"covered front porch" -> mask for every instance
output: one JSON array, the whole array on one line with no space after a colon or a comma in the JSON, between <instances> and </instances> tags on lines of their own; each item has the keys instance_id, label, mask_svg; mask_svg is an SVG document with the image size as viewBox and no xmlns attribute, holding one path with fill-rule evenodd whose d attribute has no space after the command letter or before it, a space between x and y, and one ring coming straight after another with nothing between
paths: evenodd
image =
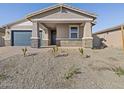
<instances>
[{"instance_id":1,"label":"covered front porch","mask_svg":"<svg viewBox=\"0 0 124 93\"><path fill-rule=\"evenodd\" d=\"M33 48L46 47L53 45L69 47L87 47L92 48L92 27L93 23L92 25L92 20L88 19L35 19L31 20L33 24L33 27L31 41L32 39L31 45Z\"/></svg>"}]
</instances>

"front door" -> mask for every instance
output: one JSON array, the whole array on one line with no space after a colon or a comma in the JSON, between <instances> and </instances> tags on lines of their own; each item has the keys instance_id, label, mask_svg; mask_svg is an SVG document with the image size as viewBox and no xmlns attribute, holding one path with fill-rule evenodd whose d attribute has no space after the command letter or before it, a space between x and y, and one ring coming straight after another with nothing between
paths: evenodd
<instances>
[{"instance_id":1,"label":"front door","mask_svg":"<svg viewBox=\"0 0 124 93\"><path fill-rule=\"evenodd\" d=\"M56 45L56 31L51 31L51 45Z\"/></svg>"}]
</instances>

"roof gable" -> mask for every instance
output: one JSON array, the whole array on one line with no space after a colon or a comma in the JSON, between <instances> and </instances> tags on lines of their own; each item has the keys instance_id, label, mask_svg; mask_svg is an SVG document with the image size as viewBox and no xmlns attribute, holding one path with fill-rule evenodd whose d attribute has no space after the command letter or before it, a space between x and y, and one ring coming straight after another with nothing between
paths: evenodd
<instances>
[{"instance_id":1,"label":"roof gable","mask_svg":"<svg viewBox=\"0 0 124 93\"><path fill-rule=\"evenodd\" d=\"M54 10L58 8L61 9L65 8L78 13L91 17L95 19L96 17L96 15L92 13L86 12L88 11L81 10L77 8L75 8L71 6L64 4L58 4L53 6L40 10L35 12L27 15L26 18L31 18L38 15L42 14L49 11Z\"/></svg>"},{"instance_id":2,"label":"roof gable","mask_svg":"<svg viewBox=\"0 0 124 93\"><path fill-rule=\"evenodd\" d=\"M68 19L66 20L71 19L69 20L76 19L89 20L93 20L93 18L84 14L79 13L75 11L71 10L67 8L62 8L62 10L60 10L60 6L59 8L56 8L51 10L44 13L41 13L31 17L30 19L35 20L52 20L50 19L54 20L53 19L55 20L60 19L58 20L62 19L60 20L64 19Z\"/></svg>"}]
</instances>

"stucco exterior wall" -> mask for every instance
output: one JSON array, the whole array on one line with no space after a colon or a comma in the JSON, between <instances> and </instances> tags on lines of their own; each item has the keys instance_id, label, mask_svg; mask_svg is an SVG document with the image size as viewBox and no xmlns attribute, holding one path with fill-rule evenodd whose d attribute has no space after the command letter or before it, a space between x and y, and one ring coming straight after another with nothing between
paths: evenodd
<instances>
[{"instance_id":1,"label":"stucco exterior wall","mask_svg":"<svg viewBox=\"0 0 124 93\"><path fill-rule=\"evenodd\" d=\"M61 23L57 24L56 28L57 34L57 38L61 38L59 39L65 38L69 38L69 26L72 25L78 25L79 27L79 38L82 38L83 36L83 27L79 25L81 25L82 24L78 24L74 23L76 24L69 23L63 24L65 23Z\"/></svg>"},{"instance_id":2,"label":"stucco exterior wall","mask_svg":"<svg viewBox=\"0 0 124 93\"><path fill-rule=\"evenodd\" d=\"M60 46L69 47L82 47L82 39L63 39L65 40L60 40Z\"/></svg>"},{"instance_id":3,"label":"stucco exterior wall","mask_svg":"<svg viewBox=\"0 0 124 93\"><path fill-rule=\"evenodd\" d=\"M83 29L82 25L81 27L80 24L75 24L67 23L69 24L65 23L67 24L57 24L57 29L56 27L57 35L57 45L60 46L76 46L81 47L82 45ZM79 39L69 39L69 25L78 25L79 27Z\"/></svg>"},{"instance_id":4,"label":"stucco exterior wall","mask_svg":"<svg viewBox=\"0 0 124 93\"><path fill-rule=\"evenodd\" d=\"M110 32L107 32L95 35L98 37L94 38L94 43L99 46L101 44L99 40L101 39L105 39L101 42L103 43L108 47L121 48L123 47L122 37L122 33L120 29L119 30L115 30Z\"/></svg>"}]
</instances>

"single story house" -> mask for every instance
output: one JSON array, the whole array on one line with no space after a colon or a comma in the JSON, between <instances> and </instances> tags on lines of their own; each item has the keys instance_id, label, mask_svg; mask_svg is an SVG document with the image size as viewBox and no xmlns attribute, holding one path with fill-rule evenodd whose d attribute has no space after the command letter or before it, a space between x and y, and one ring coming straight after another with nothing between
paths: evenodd
<instances>
[{"instance_id":1,"label":"single story house","mask_svg":"<svg viewBox=\"0 0 124 93\"><path fill-rule=\"evenodd\" d=\"M5 29L5 35L4 39L5 41L5 46L30 46L34 48L43 47L47 47L51 45L63 46L72 47L85 47L92 48L93 43L92 30L92 26L95 25L96 15L92 13L90 13L86 11L75 8L69 5L63 4L58 4L53 6L52 6L35 12L27 15L25 18L9 24L8 24L1 27Z\"/></svg>"},{"instance_id":2,"label":"single story house","mask_svg":"<svg viewBox=\"0 0 124 93\"><path fill-rule=\"evenodd\" d=\"M107 47L120 48L120 49L124 48L124 24L120 24L122 25L115 26L107 29L104 29L104 30L93 33L93 39L94 37L93 43L94 47L100 48L103 47L101 48Z\"/></svg>"}]
</instances>

